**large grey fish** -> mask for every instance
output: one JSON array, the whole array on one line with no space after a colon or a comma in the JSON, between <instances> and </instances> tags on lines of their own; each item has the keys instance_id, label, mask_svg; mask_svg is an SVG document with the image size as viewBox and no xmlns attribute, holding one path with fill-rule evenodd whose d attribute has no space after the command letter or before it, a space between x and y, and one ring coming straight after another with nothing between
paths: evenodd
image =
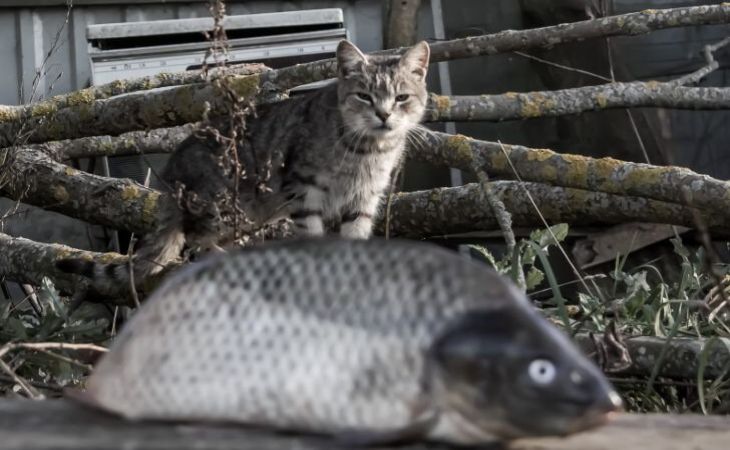
<instances>
[{"instance_id":1,"label":"large grey fish","mask_svg":"<svg viewBox=\"0 0 730 450\"><path fill-rule=\"evenodd\" d=\"M360 443L383 443L413 439L427 439L466 444L536 435L564 435L602 424L622 402L600 371L558 330L536 312L519 289L484 265L434 245L394 240L312 239L269 244L209 258L170 277L130 320L90 376L84 396L86 402L131 419L232 421L284 429L332 434Z\"/></svg>"}]
</instances>

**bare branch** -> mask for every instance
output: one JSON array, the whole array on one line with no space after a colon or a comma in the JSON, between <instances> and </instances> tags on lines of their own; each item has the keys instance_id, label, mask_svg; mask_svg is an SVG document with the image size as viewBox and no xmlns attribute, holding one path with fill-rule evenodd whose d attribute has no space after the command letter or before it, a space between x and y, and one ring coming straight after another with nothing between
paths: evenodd
<instances>
[{"instance_id":1,"label":"bare branch","mask_svg":"<svg viewBox=\"0 0 730 450\"><path fill-rule=\"evenodd\" d=\"M537 48L543 48L565 43L600 37L643 34L662 29L689 26L721 24L730 22L730 4L725 3L718 5L712 5L666 9L657 9L573 23L527 30L506 30L498 33L434 43L431 46L431 61L435 62ZM34 122L45 116L54 116L61 110L67 108L87 112L95 102L121 94L159 87L175 86L201 81L201 71L192 71L179 74L165 74L103 85L68 94L64 94L45 101L24 106L0 106L0 146L12 145L5 124L28 119ZM264 71L258 80L261 88L266 92L282 90L336 76L335 59L328 59L275 70ZM229 74L253 75L265 69L255 64L228 67ZM107 131L97 131L94 135L113 134L140 128L128 128L114 133ZM401 48L378 53L398 53L405 50ZM56 135L45 140L73 137ZM165 125L147 126L153 128Z\"/></svg>"},{"instance_id":2,"label":"bare branch","mask_svg":"<svg viewBox=\"0 0 730 450\"><path fill-rule=\"evenodd\" d=\"M567 222L574 226L616 224L635 221L671 224L690 227L694 226L693 217L690 209L677 204L638 197L625 196L545 185L540 183L508 181L494 181L489 184L492 194L502 201L511 215L513 226L520 228L542 227L543 223L527 196L528 192L540 206L540 211L549 223ZM493 211L481 199L482 189L478 183L463 186L393 194L389 218L391 235L412 238L423 238L499 229L499 224ZM704 217L712 231L719 236L730 236L730 228L725 220L708 211ZM378 226L382 233L384 218Z\"/></svg>"},{"instance_id":3,"label":"bare branch","mask_svg":"<svg viewBox=\"0 0 730 450\"><path fill-rule=\"evenodd\" d=\"M422 0L389 0L387 3L387 25L384 31L385 48L404 47L413 45L416 41L416 37L418 18L418 10Z\"/></svg>"},{"instance_id":4,"label":"bare branch","mask_svg":"<svg viewBox=\"0 0 730 450\"><path fill-rule=\"evenodd\" d=\"M676 86L672 83L648 82L628 82L559 90L522 93L509 93L497 95L463 96L442 96L430 93L429 106L426 116L426 121L498 121L526 119L540 117L554 117L608 109L642 107L652 107L697 110L713 110L730 109L730 88L701 88Z\"/></svg>"},{"instance_id":5,"label":"bare branch","mask_svg":"<svg viewBox=\"0 0 730 450\"><path fill-rule=\"evenodd\" d=\"M538 149L476 140L463 136L433 132L425 136L423 145L417 150L409 153L410 158L435 164L470 171L477 167L494 176L515 177L506 155L524 180L591 191L650 198L671 203L679 203L713 212L719 217L726 218L730 216L730 183L697 173L685 168L670 166L665 167L621 161L611 158L597 159L578 155L560 154L548 149Z\"/></svg>"},{"instance_id":6,"label":"bare branch","mask_svg":"<svg viewBox=\"0 0 730 450\"><path fill-rule=\"evenodd\" d=\"M639 35L663 29L687 26L722 24L730 22L730 3L723 4L665 9L656 9L572 23L527 30L508 30L497 33L435 43L431 44L431 62L436 62L516 51L534 48L547 48L560 44L602 37ZM336 76L336 63L334 59L328 59L267 72L261 75L262 85L284 89ZM400 53L405 49L396 49L380 53Z\"/></svg>"}]
</instances>

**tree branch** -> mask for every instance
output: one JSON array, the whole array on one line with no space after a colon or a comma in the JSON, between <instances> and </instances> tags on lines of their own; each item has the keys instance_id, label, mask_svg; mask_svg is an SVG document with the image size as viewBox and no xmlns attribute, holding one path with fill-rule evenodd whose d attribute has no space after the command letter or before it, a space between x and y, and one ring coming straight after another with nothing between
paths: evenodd
<instances>
[{"instance_id":1,"label":"tree branch","mask_svg":"<svg viewBox=\"0 0 730 450\"><path fill-rule=\"evenodd\" d=\"M654 9L597 19L526 30L507 30L497 33L433 43L431 47L431 62L436 62L516 51L534 48L547 48L560 44L602 37L639 35L663 29L687 26L722 24L730 22L730 2L717 5L698 6L667 9ZM300 85L329 78L336 76L336 63L334 58L275 70L264 73L261 77L263 84L285 90ZM401 53L406 50L401 48L377 53Z\"/></svg>"},{"instance_id":2,"label":"tree branch","mask_svg":"<svg viewBox=\"0 0 730 450\"><path fill-rule=\"evenodd\" d=\"M515 120L542 117L554 117L608 109L642 107L650 107L697 110L713 110L730 109L730 88L704 88L680 87L671 83L649 82L628 82L550 91L522 93L507 93L499 95L459 96L445 96L430 94L428 107L425 119L429 121L494 121Z\"/></svg>"},{"instance_id":3,"label":"tree branch","mask_svg":"<svg viewBox=\"0 0 730 450\"><path fill-rule=\"evenodd\" d=\"M0 232L0 277L37 286L41 285L43 277L49 277L58 289L66 293L72 293L83 287L82 278L59 271L54 265L57 260L67 258L79 258L96 261L101 263L122 262L126 260L124 256L114 253L101 253L79 250L64 245L40 243L19 237L12 237Z\"/></svg>"},{"instance_id":4,"label":"tree branch","mask_svg":"<svg viewBox=\"0 0 730 450\"><path fill-rule=\"evenodd\" d=\"M549 223L567 222L574 226L617 224L633 221L670 224L691 227L695 226L691 209L677 204L642 198L587 191L579 189L558 187L538 183L509 181L494 181L489 184L492 193L502 201L511 215L513 226L521 228L543 227L543 223L528 198L528 193L540 207L540 211ZM479 184L473 183L462 186L394 194L391 204L389 222L391 235L417 239L499 229L499 224L491 208L482 199L482 189ZM730 227L724 219L708 211L703 217L715 235L730 236ZM384 235L385 217L378 222L378 232Z\"/></svg>"},{"instance_id":5,"label":"tree branch","mask_svg":"<svg viewBox=\"0 0 730 450\"><path fill-rule=\"evenodd\" d=\"M702 351L711 340L696 338L676 338L670 339L648 336L623 337L624 342L631 357L631 364L624 369L614 372L617 376L635 376L646 377L652 373L662 354L666 354L656 375L660 377L691 380L696 381L699 369L702 364ZM715 378L720 377L730 364L730 340L726 338L716 338L714 345L707 350L704 373L706 378ZM596 347L594 341L586 334L579 334L575 339L585 354L596 354ZM612 361L604 362L610 367Z\"/></svg>"},{"instance_id":6,"label":"tree branch","mask_svg":"<svg viewBox=\"0 0 730 450\"><path fill-rule=\"evenodd\" d=\"M639 35L662 29L690 26L730 23L730 4L724 3L719 5L713 5L651 10L585 21L527 30L507 30L497 33L439 42L431 44L431 61L435 62L537 48L545 48L560 44L601 37L627 35ZM76 92L57 96L45 101L23 106L0 106L0 124L17 121L21 119L51 115L64 108L91 104L96 101L127 93L159 87L174 86L201 81L201 71L191 71L180 74L164 74L102 85ZM336 76L335 59L328 59L260 73L260 87L266 92L282 90ZM264 70L260 65L233 65L227 68L228 72L243 75L258 73ZM374 53L376 54L404 52L403 48Z\"/></svg>"},{"instance_id":7,"label":"tree branch","mask_svg":"<svg viewBox=\"0 0 730 450\"><path fill-rule=\"evenodd\" d=\"M47 101L19 107L0 107L0 147L25 143L110 134L115 135L130 131L171 126L201 120L206 105L208 101L214 113L223 107L224 97L214 87L214 83L185 84L165 91L141 93L108 98L112 95L160 86L168 86L200 79L200 72L195 72L118 82L56 97ZM498 33L436 43L432 44L432 62L499 53L537 47L549 47L557 44L598 37L641 34L656 30L681 26L717 24L730 22L730 4L725 4L658 10L652 10L523 31L508 30ZM229 83L240 97L247 99L253 98L261 87L266 93L336 76L335 59L330 59L281 69L261 72L264 66L246 65L239 70L251 75L232 75ZM402 48L387 52L403 52Z\"/></svg>"},{"instance_id":8,"label":"tree branch","mask_svg":"<svg viewBox=\"0 0 730 450\"><path fill-rule=\"evenodd\" d=\"M525 180L598 192L650 198L671 203L679 203L713 212L719 217L727 219L730 215L730 183L699 174L688 169L674 166L665 167L620 161L612 158L599 159L577 155L560 154L548 149L539 149L475 140L464 136L433 132L423 136L423 143L420 148L409 153L409 158L472 172L481 169L493 176L514 177L514 169Z\"/></svg>"},{"instance_id":9,"label":"tree branch","mask_svg":"<svg viewBox=\"0 0 730 450\"><path fill-rule=\"evenodd\" d=\"M143 233L150 230L156 222L160 193L127 179L106 178L77 170L54 161L44 153L29 147L0 149L0 195L97 224Z\"/></svg>"},{"instance_id":10,"label":"tree branch","mask_svg":"<svg viewBox=\"0 0 730 450\"><path fill-rule=\"evenodd\" d=\"M418 19L418 10L422 0L390 0L387 2L387 25L384 31L384 42L386 48L404 47L412 45L416 43L416 38Z\"/></svg>"},{"instance_id":11,"label":"tree branch","mask_svg":"<svg viewBox=\"0 0 730 450\"><path fill-rule=\"evenodd\" d=\"M107 156L139 155L159 153L172 153L180 143L192 134L197 127L197 124L188 124L180 126L167 128L160 128L148 131L136 131L124 133L118 136L93 136L83 138L49 142L26 147L39 150L47 154L56 161L63 161L76 158Z\"/></svg>"},{"instance_id":12,"label":"tree branch","mask_svg":"<svg viewBox=\"0 0 730 450\"><path fill-rule=\"evenodd\" d=\"M226 91L218 87L218 82L183 85L164 90L139 92L86 103L82 103L57 110L40 108L31 117L0 123L0 147L30 143L108 134L115 135L134 130L144 130L184 124L201 120L206 112L213 115L225 113L230 102ZM226 79L226 88L230 88L244 103L254 98L259 92L259 74L243 76L232 76Z\"/></svg>"},{"instance_id":13,"label":"tree branch","mask_svg":"<svg viewBox=\"0 0 730 450\"><path fill-rule=\"evenodd\" d=\"M0 123L10 122L35 117L52 115L59 110L65 108L91 104L95 101L110 98L118 95L164 87L178 86L187 84L204 83L218 78L218 69L212 69L207 80L202 70L195 70L172 73L165 72L152 76L113 81L109 83L90 87L82 90L55 96L49 99L24 105L12 106L0 105ZM227 67L226 75L253 75L269 69L262 64L238 64Z\"/></svg>"},{"instance_id":14,"label":"tree branch","mask_svg":"<svg viewBox=\"0 0 730 450\"><path fill-rule=\"evenodd\" d=\"M426 121L497 121L526 119L540 117L554 117L604 109L635 107L660 107L680 109L703 109L707 110L730 109L730 88L705 88L675 87L671 83L641 82L609 84L561 90L474 96L443 96L430 93ZM181 126L123 133L118 136L96 136L47 142L33 147L47 153L58 161L84 157L133 155L157 153L171 153L195 128L194 123Z\"/></svg>"},{"instance_id":15,"label":"tree branch","mask_svg":"<svg viewBox=\"0 0 730 450\"><path fill-rule=\"evenodd\" d=\"M687 209L676 209L676 205L686 201L682 191L687 191L694 207L700 208L711 228L723 233L722 221L727 219L727 212L730 208L730 183L695 173L687 169L675 167L663 167L619 161L611 158L596 159L584 156L559 154L547 149L536 149L475 140L463 136L434 133L427 135L421 148L410 152L409 158L473 172L482 170L493 176L514 177L510 161L524 180L582 190L594 200L582 206L572 191L540 191L546 215L561 221L587 221L593 212L594 221L602 218L611 224L627 220L671 223L691 227L693 222L687 220ZM128 180L107 178L80 172L58 163L32 146L1 150L0 161L5 158L4 178L0 178L0 194L91 222L142 233L154 227L160 193ZM524 209L516 200L505 198L509 210L522 217L514 223L527 226L531 209ZM600 201L610 198L596 194L600 192L620 196L644 197L630 202L624 197L616 198L612 206L627 200L626 206L600 209ZM578 206L566 207L566 212L550 211L550 204L570 201L572 197ZM648 198L661 202L643 204ZM571 219L567 211L574 211L575 217ZM419 226L426 226L424 218ZM170 133L180 132L174 128Z\"/></svg>"}]
</instances>

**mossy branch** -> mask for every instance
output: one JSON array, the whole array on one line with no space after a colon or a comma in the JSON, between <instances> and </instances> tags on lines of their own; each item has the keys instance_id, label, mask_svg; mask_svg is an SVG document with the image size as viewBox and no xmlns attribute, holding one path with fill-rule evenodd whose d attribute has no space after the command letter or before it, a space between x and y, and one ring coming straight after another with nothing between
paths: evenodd
<instances>
[{"instance_id":1,"label":"mossy branch","mask_svg":"<svg viewBox=\"0 0 730 450\"><path fill-rule=\"evenodd\" d=\"M433 43L431 45L431 62L436 62L516 51L534 48L548 48L556 45L600 37L640 35L663 29L690 26L721 24L730 23L730 2L717 5L712 5L663 9L652 9L639 12L527 30L507 30L497 33ZM329 78L336 76L336 63L334 58L275 70L262 74L262 84L281 89L287 89L300 85ZM400 53L406 50L401 48L377 53Z\"/></svg>"},{"instance_id":2,"label":"mossy branch","mask_svg":"<svg viewBox=\"0 0 730 450\"><path fill-rule=\"evenodd\" d=\"M107 178L80 171L54 161L45 153L29 147L0 149L0 195L93 223L131 231L144 233L152 228L156 221L160 193L127 179Z\"/></svg>"},{"instance_id":3,"label":"mossy branch","mask_svg":"<svg viewBox=\"0 0 730 450\"><path fill-rule=\"evenodd\" d=\"M78 158L108 156L141 155L159 153L172 153L180 143L192 134L197 127L197 124L187 124L179 126L166 128L160 128L148 131L136 131L124 133L118 136L95 136L58 141L53 141L28 147L42 151L57 161L63 161Z\"/></svg>"},{"instance_id":4,"label":"mossy branch","mask_svg":"<svg viewBox=\"0 0 730 450\"><path fill-rule=\"evenodd\" d=\"M540 207L540 212L549 223L569 223L573 226L586 226L616 224L631 222L649 222L694 227L693 215L691 209L677 204L638 197L625 196L554 186L533 182L496 181L489 183L491 192L504 203L505 208L510 212L513 226L531 229L545 226L530 201L528 194ZM390 225L390 235L417 239L499 229L499 224L493 212L481 198L482 188L478 183L461 186L395 194L391 203L389 220L382 219L377 226L382 235L387 221ZM730 236L730 227L724 219L706 211L703 218L715 236Z\"/></svg>"},{"instance_id":5,"label":"mossy branch","mask_svg":"<svg viewBox=\"0 0 730 450\"><path fill-rule=\"evenodd\" d=\"M665 9L656 9L572 23L527 30L507 30L497 33L433 43L431 61L435 62L537 48L551 47L555 45L600 37L643 34L662 29L690 26L730 23L730 3L723 4ZM59 110L69 107L74 108L122 94L160 87L176 86L204 81L200 70L174 74L164 74L91 87L81 91L57 96L40 102L22 106L0 106L0 124L44 116L52 116ZM230 74L247 75L261 72L261 87L268 91L286 90L299 85L334 77L336 73L336 64L334 58L279 69L266 71L258 64L233 65L226 69ZM402 48L377 53L402 53Z\"/></svg>"},{"instance_id":6,"label":"mossy branch","mask_svg":"<svg viewBox=\"0 0 730 450\"><path fill-rule=\"evenodd\" d=\"M18 200L90 222L144 234L155 227L162 194L126 179L107 178L79 171L54 161L44 153L29 148L3 149L5 179L0 180L0 194ZM633 221L664 223L693 227L692 211L673 202L663 202L637 196L633 197L552 186L536 183L519 183L502 181L491 183L491 189L513 215L514 225L520 227L543 226L524 191L528 191L541 206L541 211L548 220L554 222L568 222L575 225L611 224ZM412 237L423 237L481 230L492 230L498 227L491 210L478 200L482 197L478 185L468 185L457 188L441 188L428 191L396 194L391 207L391 234ZM710 229L718 235L730 235L722 215L701 210ZM450 161L446 155L442 159L430 158L431 162L448 165ZM423 151L413 154L423 157Z\"/></svg>"},{"instance_id":7,"label":"mossy branch","mask_svg":"<svg viewBox=\"0 0 730 450\"><path fill-rule=\"evenodd\" d=\"M164 90L144 91L75 105L60 109L46 109L46 105L36 106L36 112L29 117L0 123L0 147L100 135L118 135L125 132L137 130L146 130L185 124L203 119L205 112L213 115L226 113L230 102L227 93L229 89L243 102L254 99L259 92L259 74L242 76L231 76L226 78L225 89L219 86L218 82L183 85Z\"/></svg>"},{"instance_id":8,"label":"mossy branch","mask_svg":"<svg viewBox=\"0 0 730 450\"><path fill-rule=\"evenodd\" d=\"M196 70L173 73L164 72L157 75L123 80L119 80L73 92L54 96L48 99L24 105L14 106L0 105L0 123L14 122L35 117L52 115L60 109L92 104L95 100L101 100L128 93L188 84L204 83L215 79L219 76L217 69L212 69L207 79L201 70ZM226 74L243 76L256 74L268 70L263 64L243 64L233 65L227 68Z\"/></svg>"},{"instance_id":9,"label":"mossy branch","mask_svg":"<svg viewBox=\"0 0 730 450\"><path fill-rule=\"evenodd\" d=\"M702 88L677 86L673 83L651 82L628 82L559 90L522 93L507 93L499 95L461 96L445 96L430 94L429 105L425 119L429 121L500 121L571 115L585 112L621 108L649 107L696 110L713 110L730 109L730 88Z\"/></svg>"},{"instance_id":10,"label":"mossy branch","mask_svg":"<svg viewBox=\"0 0 730 450\"><path fill-rule=\"evenodd\" d=\"M55 266L55 261L66 258L79 258L96 261L100 263L125 262L127 258L115 253L100 253L75 249L64 245L41 243L20 237L12 237L0 232L0 278L26 283L36 286L41 286L43 277L49 277L58 289L66 293L72 293L83 287L83 278L61 272Z\"/></svg>"},{"instance_id":11,"label":"mossy branch","mask_svg":"<svg viewBox=\"0 0 730 450\"><path fill-rule=\"evenodd\" d=\"M477 140L464 136L434 132L425 136L419 148L410 152L409 158L468 171L483 170L493 176L515 178L515 170L523 180L543 183L551 185L622 195L642 197L673 203L683 204L709 211L726 220L730 215L730 182L720 180L696 173L688 169L674 166L663 167L622 161L611 158L598 159L584 156L558 153L548 149L538 149Z\"/></svg>"},{"instance_id":12,"label":"mossy branch","mask_svg":"<svg viewBox=\"0 0 730 450\"><path fill-rule=\"evenodd\" d=\"M554 91L540 91L525 93L508 93L496 95L464 96L443 96L430 93L426 121L494 121L517 120L541 117L553 117L606 109L634 107L658 107L682 109L702 109L707 110L730 109L730 88L697 88L673 86L669 83L637 82L633 83L619 83ZM172 152L195 128L192 123L181 126L123 133L118 136L96 136L47 142L36 146L60 161L75 158L99 156L114 156Z\"/></svg>"}]
</instances>

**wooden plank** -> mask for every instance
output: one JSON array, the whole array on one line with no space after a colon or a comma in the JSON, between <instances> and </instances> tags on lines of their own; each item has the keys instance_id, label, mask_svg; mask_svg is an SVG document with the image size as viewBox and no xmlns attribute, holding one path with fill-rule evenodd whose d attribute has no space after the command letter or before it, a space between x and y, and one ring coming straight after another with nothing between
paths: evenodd
<instances>
[{"instance_id":1,"label":"wooden plank","mask_svg":"<svg viewBox=\"0 0 730 450\"><path fill-rule=\"evenodd\" d=\"M249 450L288 449L308 450L313 449L347 449L325 437L273 433L265 430L231 425L208 425L153 422L137 423L129 422L61 400L35 402L27 400L0 400L0 448L24 450L72 449L76 450L95 449L190 449ZM730 417L686 415L646 415L624 414L603 428L564 439L536 439L519 441L510 446L510 450L628 450L632 449L653 450L719 449L726 448L730 439ZM404 450L442 450L449 447L432 444L419 444L397 448ZM499 449L497 444L481 448Z\"/></svg>"}]
</instances>

